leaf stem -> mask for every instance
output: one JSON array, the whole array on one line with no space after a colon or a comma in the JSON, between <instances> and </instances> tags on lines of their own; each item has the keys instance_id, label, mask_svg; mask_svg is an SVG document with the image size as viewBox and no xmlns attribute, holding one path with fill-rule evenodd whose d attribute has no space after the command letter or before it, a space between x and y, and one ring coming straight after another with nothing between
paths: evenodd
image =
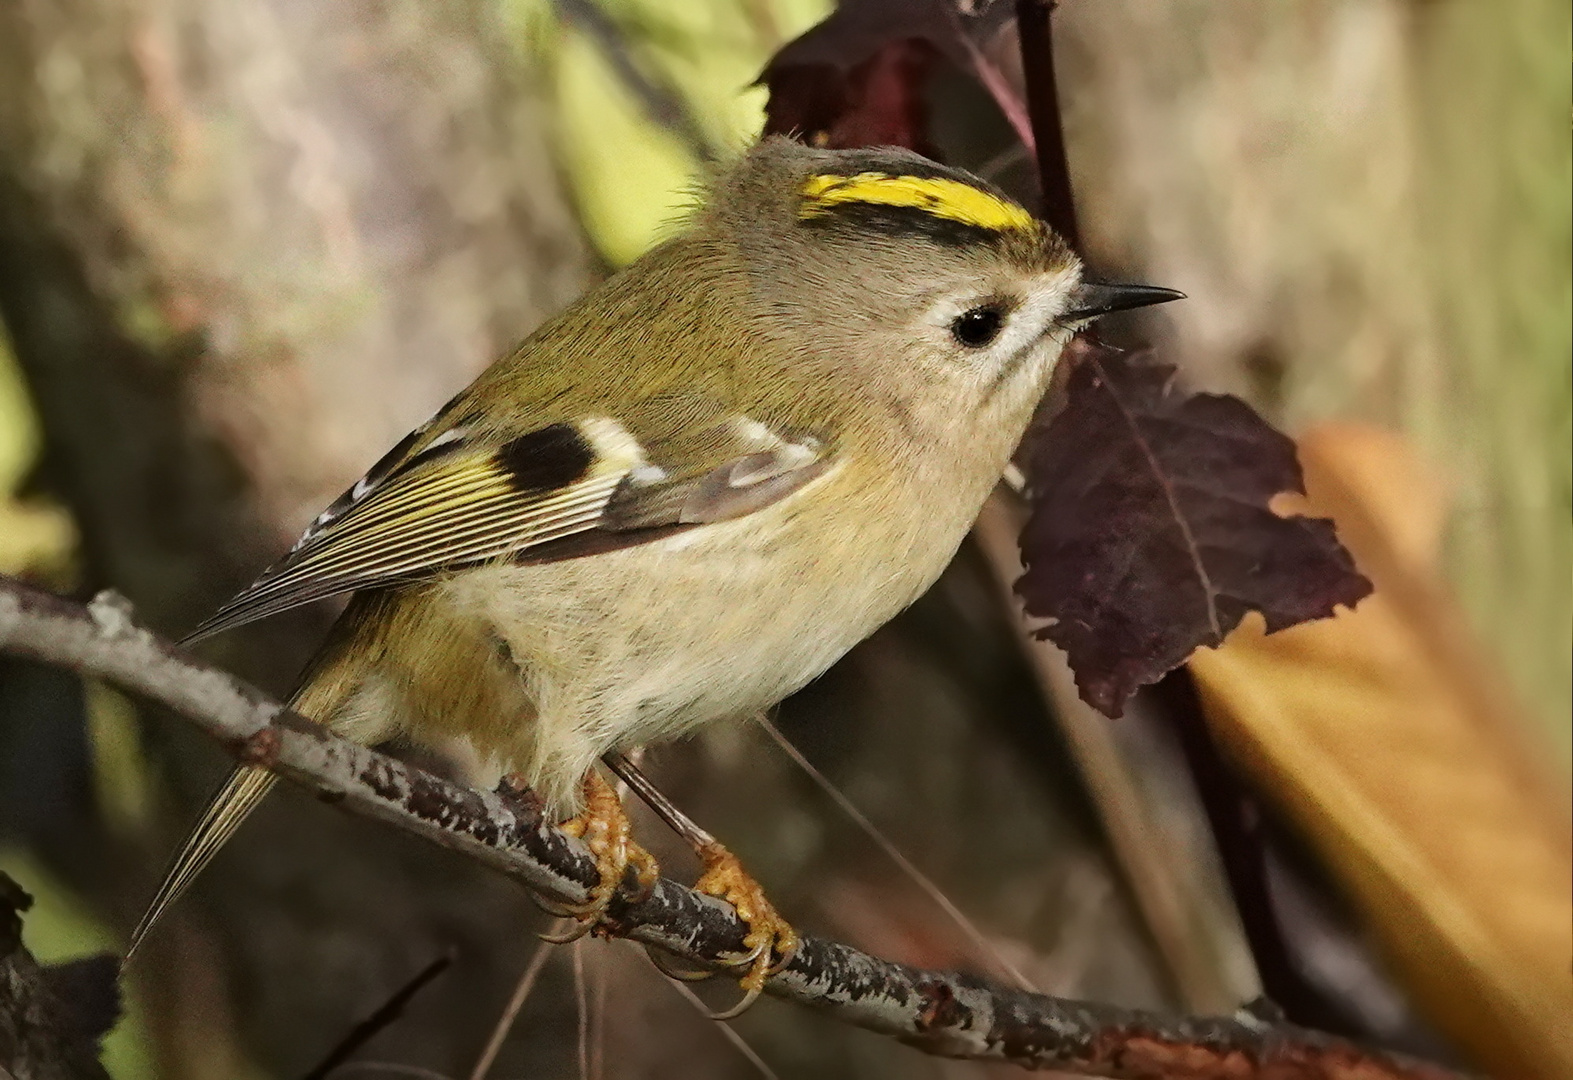
<instances>
[{"instance_id":1,"label":"leaf stem","mask_svg":"<svg viewBox=\"0 0 1573 1080\"><path fill-rule=\"evenodd\" d=\"M1202 710L1192 674L1183 666L1168 675L1152 690L1176 736L1206 815L1265 996L1292 1022L1342 1034L1356 1034L1347 1016L1301 973L1280 921L1267 874L1267 845L1259 801L1219 750Z\"/></svg>"},{"instance_id":2,"label":"leaf stem","mask_svg":"<svg viewBox=\"0 0 1573 1080\"><path fill-rule=\"evenodd\" d=\"M1055 75L1050 17L1056 5L1052 0L1016 0L1017 22L1026 89L1027 106L1034 138L1044 220L1077 251L1082 249L1072 190Z\"/></svg>"}]
</instances>

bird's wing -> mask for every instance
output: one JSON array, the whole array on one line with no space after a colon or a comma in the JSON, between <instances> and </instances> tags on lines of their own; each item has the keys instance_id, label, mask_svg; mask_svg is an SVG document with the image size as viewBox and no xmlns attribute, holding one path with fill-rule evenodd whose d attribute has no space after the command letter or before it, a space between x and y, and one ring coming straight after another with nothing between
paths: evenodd
<instances>
[{"instance_id":1,"label":"bird's wing","mask_svg":"<svg viewBox=\"0 0 1573 1080\"><path fill-rule=\"evenodd\" d=\"M673 529L699 526L752 513L790 494L822 472L830 460L819 439L783 434L749 418L708 409L680 432L662 431L642 439L620 421L598 417L550 424L506 441L473 436L463 427L413 433L312 523L289 553L201 625L186 641L190 642L339 593L424 580L469 566L498 561L541 562L583 556L668 535Z\"/></svg>"}]
</instances>

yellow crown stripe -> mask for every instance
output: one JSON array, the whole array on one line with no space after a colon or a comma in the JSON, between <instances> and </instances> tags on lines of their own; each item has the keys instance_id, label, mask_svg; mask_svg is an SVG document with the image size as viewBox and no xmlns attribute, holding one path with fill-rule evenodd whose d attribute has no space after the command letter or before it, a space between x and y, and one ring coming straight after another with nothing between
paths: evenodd
<instances>
[{"instance_id":1,"label":"yellow crown stripe","mask_svg":"<svg viewBox=\"0 0 1573 1080\"><path fill-rule=\"evenodd\" d=\"M911 208L948 220L995 231L1031 229L1035 227L1035 219L1020 206L963 182L952 179L894 175L872 172L847 176L824 174L812 176L802 184L799 218L809 218L824 215L838 206L858 204Z\"/></svg>"}]
</instances>

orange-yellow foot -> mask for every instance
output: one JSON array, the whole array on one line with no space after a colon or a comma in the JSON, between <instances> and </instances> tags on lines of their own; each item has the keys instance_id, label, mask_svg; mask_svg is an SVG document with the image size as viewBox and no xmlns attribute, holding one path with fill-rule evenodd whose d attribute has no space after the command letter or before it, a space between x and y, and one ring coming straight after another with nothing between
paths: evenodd
<instances>
[{"instance_id":1,"label":"orange-yellow foot","mask_svg":"<svg viewBox=\"0 0 1573 1080\"><path fill-rule=\"evenodd\" d=\"M714 1018L729 1019L742 1013L759 997L767 976L783 968L790 962L800 943L797 933L775 909L765 895L763 888L742 866L739 860L721 844L712 840L695 848L705 869L694 887L696 891L722 899L731 904L750 929L744 941L749 950L736 966L748 969L739 982L746 995L739 1005Z\"/></svg>"},{"instance_id":2,"label":"orange-yellow foot","mask_svg":"<svg viewBox=\"0 0 1573 1080\"><path fill-rule=\"evenodd\" d=\"M595 857L599 878L585 903L567 907L564 914L577 920L578 926L566 934L546 939L559 942L576 940L594 930L621 884L628 866L635 867L641 892L648 893L658 879L660 869L653 856L631 839L632 824L614 788L592 767L586 774L583 784L585 808L581 814L560 824L559 828L569 835L582 839Z\"/></svg>"}]
</instances>

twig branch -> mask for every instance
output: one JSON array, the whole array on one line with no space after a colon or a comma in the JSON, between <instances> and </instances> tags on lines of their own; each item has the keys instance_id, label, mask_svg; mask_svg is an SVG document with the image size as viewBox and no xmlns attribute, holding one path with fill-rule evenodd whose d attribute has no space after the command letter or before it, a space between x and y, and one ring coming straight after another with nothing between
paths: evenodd
<instances>
[{"instance_id":1,"label":"twig branch","mask_svg":"<svg viewBox=\"0 0 1573 1080\"><path fill-rule=\"evenodd\" d=\"M1016 10L1028 112L1038 170L1044 219L1077 251L1081 252L1081 242L1071 184L1054 68L1051 23L1055 0L1016 0Z\"/></svg>"},{"instance_id":2,"label":"twig branch","mask_svg":"<svg viewBox=\"0 0 1573 1080\"><path fill-rule=\"evenodd\" d=\"M1175 733L1215 841L1230 892L1259 975L1263 994L1295 1022L1350 1035L1356 1034L1347 1014L1341 1013L1324 992L1307 979L1295 963L1270 887L1267 869L1267 846L1259 801L1225 757L1213 737L1188 666L1172 672L1150 692Z\"/></svg>"},{"instance_id":3,"label":"twig branch","mask_svg":"<svg viewBox=\"0 0 1573 1080\"><path fill-rule=\"evenodd\" d=\"M666 80L648 74L640 68L620 28L594 0L554 0L554 6L560 18L581 30L601 48L604 56L626 88L640 103L649 119L678 137L702 162L713 162L720 156L693 110L679 91Z\"/></svg>"},{"instance_id":4,"label":"twig branch","mask_svg":"<svg viewBox=\"0 0 1573 1080\"><path fill-rule=\"evenodd\" d=\"M452 952L446 952L429 963L398 989L381 1005L362 1021L356 1024L302 1080L327 1080L338 1067L348 1061L353 1054L400 1018L411 1001L422 989L450 967L453 960Z\"/></svg>"},{"instance_id":5,"label":"twig branch","mask_svg":"<svg viewBox=\"0 0 1573 1080\"><path fill-rule=\"evenodd\" d=\"M1179 737L1186 765L1197 788L1265 995L1297 1023L1348 1029L1349 1019L1299 971L1282 930L1266 880L1266 843L1256 822L1260 812L1255 796L1233 773L1209 733L1187 669L1173 671L1153 693ZM1017 22L1029 116L1031 120L1045 218L1081 254L1082 250L1054 67L1051 17L1057 0L1016 0Z\"/></svg>"},{"instance_id":6,"label":"twig branch","mask_svg":"<svg viewBox=\"0 0 1573 1080\"><path fill-rule=\"evenodd\" d=\"M1128 762L1123 757L1112 723L1080 698L1065 656L1051 643L1031 635L1012 586L1023 573L1018 542L1027 519L1025 501L996 492L985 504L974 526L974 537L995 578L1003 606L1023 627L1017 638L1045 701L1058 723L1067 746L1094 803L1113 861L1126 881L1179 1003L1189 1010L1225 1008L1239 996L1219 970L1216 938L1197 887L1185 876L1153 820Z\"/></svg>"},{"instance_id":7,"label":"twig branch","mask_svg":"<svg viewBox=\"0 0 1573 1080\"><path fill-rule=\"evenodd\" d=\"M70 668L175 710L217 739L243 762L264 765L330 803L378 819L479 860L552 902L583 903L597 878L594 859L586 847L542 820L525 801L465 788L338 737L240 681L197 660L137 625L124 599L104 593L85 607L0 576L0 652ZM965 974L924 970L881 960L837 943L806 937L790 965L766 983L770 995L814 1006L840 1021L896 1038L928 1053L1118 1078L1266 1076L1323 1080L1394 1078L1441 1080L1457 1075L1439 1067L1361 1048L1347 1041L1244 1013L1228 1018L1179 1017L1023 992ZM605 933L637 941L711 970L728 970L728 961L743 954L746 928L729 905L663 878L644 900L632 900L633 876L609 909Z\"/></svg>"}]
</instances>

